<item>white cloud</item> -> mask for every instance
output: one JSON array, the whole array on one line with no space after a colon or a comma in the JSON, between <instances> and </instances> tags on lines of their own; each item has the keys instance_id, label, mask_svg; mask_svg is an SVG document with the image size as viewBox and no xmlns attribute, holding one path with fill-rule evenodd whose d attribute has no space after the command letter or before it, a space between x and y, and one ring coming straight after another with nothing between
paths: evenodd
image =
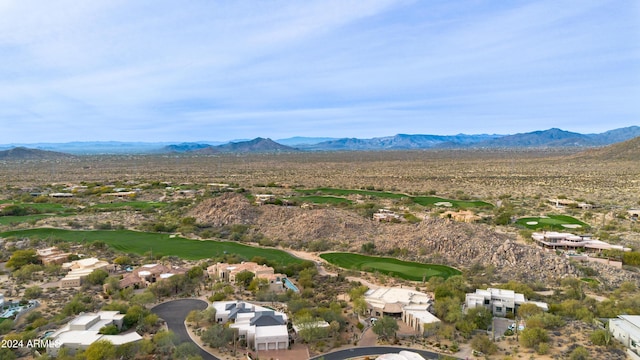
<instances>
[{"instance_id":1,"label":"white cloud","mask_svg":"<svg viewBox=\"0 0 640 360\"><path fill-rule=\"evenodd\" d=\"M68 125L83 130L104 126L101 136L139 138L138 129L149 129L141 134L203 138L212 123L225 132L210 132L218 137L240 138L242 132L258 136L262 132L283 133L295 130L320 136L329 131L357 136L356 132L383 135L410 130L449 133L466 132L465 120L491 128L518 129L526 119L548 119L559 127L581 118L584 128L601 126L601 118L607 117L612 127L637 122L640 107L635 100L640 91L640 13L637 5L612 1L528 1L513 3L482 1L304 1L240 2L196 1L177 4L172 1L26 1L0 1L0 125L9 121L20 124L10 136L29 138L40 131L33 127L38 121ZM41 137L57 137L55 131L43 132ZM79 130L62 136L86 136ZM5 133L0 135L0 143L6 142Z\"/></svg>"}]
</instances>

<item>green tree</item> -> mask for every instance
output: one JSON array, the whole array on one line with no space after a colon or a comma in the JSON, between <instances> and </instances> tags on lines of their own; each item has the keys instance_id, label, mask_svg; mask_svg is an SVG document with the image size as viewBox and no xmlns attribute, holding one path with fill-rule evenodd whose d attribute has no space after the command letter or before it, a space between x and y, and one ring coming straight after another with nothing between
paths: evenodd
<instances>
[{"instance_id":1,"label":"green tree","mask_svg":"<svg viewBox=\"0 0 640 360\"><path fill-rule=\"evenodd\" d=\"M156 299L155 295L150 291L144 291L144 292L136 294L131 298L130 303L133 304L143 306L154 303Z\"/></svg>"},{"instance_id":2,"label":"green tree","mask_svg":"<svg viewBox=\"0 0 640 360\"><path fill-rule=\"evenodd\" d=\"M172 358L177 359L190 359L194 356L199 355L199 349L196 345L191 342L185 342L178 345L175 350Z\"/></svg>"},{"instance_id":3,"label":"green tree","mask_svg":"<svg viewBox=\"0 0 640 360\"><path fill-rule=\"evenodd\" d=\"M8 333L12 330L14 323L14 321L10 319L5 319L4 321L0 322L0 335L3 335Z\"/></svg>"},{"instance_id":4,"label":"green tree","mask_svg":"<svg viewBox=\"0 0 640 360\"><path fill-rule=\"evenodd\" d=\"M497 352L497 348L496 344L492 342L487 335L482 334L474 336L471 342L471 345L474 350L479 351L487 355L491 355Z\"/></svg>"},{"instance_id":5,"label":"green tree","mask_svg":"<svg viewBox=\"0 0 640 360\"><path fill-rule=\"evenodd\" d=\"M18 250L14 251L10 258L5 265L7 267L13 270L16 270L28 264L38 264L39 262L37 255L35 250L31 249L25 250Z\"/></svg>"},{"instance_id":6,"label":"green tree","mask_svg":"<svg viewBox=\"0 0 640 360\"><path fill-rule=\"evenodd\" d=\"M255 274L249 271L245 270L244 270L236 274L235 283L242 286L246 289L248 287L255 276Z\"/></svg>"},{"instance_id":7,"label":"green tree","mask_svg":"<svg viewBox=\"0 0 640 360\"><path fill-rule=\"evenodd\" d=\"M129 256L125 255L123 255L116 257L113 261L113 262L121 267L126 267L124 266L132 265L133 261L132 260Z\"/></svg>"},{"instance_id":8,"label":"green tree","mask_svg":"<svg viewBox=\"0 0 640 360\"><path fill-rule=\"evenodd\" d=\"M42 294L42 288L38 286L32 286L26 289L25 288L24 297L27 299L35 299L39 298Z\"/></svg>"},{"instance_id":9,"label":"green tree","mask_svg":"<svg viewBox=\"0 0 640 360\"><path fill-rule=\"evenodd\" d=\"M201 266L194 266L188 270L187 275L188 278L194 280L201 279L204 273L204 272Z\"/></svg>"},{"instance_id":10,"label":"green tree","mask_svg":"<svg viewBox=\"0 0 640 360\"><path fill-rule=\"evenodd\" d=\"M308 343L314 340L325 338L327 336L327 332L326 328L320 327L318 323L321 319L315 318L310 313L306 312L305 313L297 317L294 322L296 326L300 329L299 333L303 340Z\"/></svg>"},{"instance_id":11,"label":"green tree","mask_svg":"<svg viewBox=\"0 0 640 360\"><path fill-rule=\"evenodd\" d=\"M375 334L384 339L387 340L394 336L399 327L396 319L388 316L384 316L378 319L373 326L372 329Z\"/></svg>"},{"instance_id":12,"label":"green tree","mask_svg":"<svg viewBox=\"0 0 640 360\"><path fill-rule=\"evenodd\" d=\"M606 329L597 329L591 333L590 338L591 342L596 345L601 346L609 346L611 343L611 333Z\"/></svg>"},{"instance_id":13,"label":"green tree","mask_svg":"<svg viewBox=\"0 0 640 360\"><path fill-rule=\"evenodd\" d=\"M577 346L571 353L569 357L570 360L586 360L590 359L589 353L588 350L581 346Z\"/></svg>"},{"instance_id":14,"label":"green tree","mask_svg":"<svg viewBox=\"0 0 640 360\"><path fill-rule=\"evenodd\" d=\"M166 355L170 354L175 346L175 344L178 340L177 336L171 331L162 330L155 334L152 340L155 345L157 350L160 354L164 354Z\"/></svg>"},{"instance_id":15,"label":"green tree","mask_svg":"<svg viewBox=\"0 0 640 360\"><path fill-rule=\"evenodd\" d=\"M198 328L200 327L200 324L203 320L202 312L198 310L191 310L188 314L187 313L186 322L190 323L195 324L195 327Z\"/></svg>"},{"instance_id":16,"label":"green tree","mask_svg":"<svg viewBox=\"0 0 640 360\"><path fill-rule=\"evenodd\" d=\"M84 354L87 360L107 360L116 358L116 350L114 345L110 341L106 340L98 340L87 347Z\"/></svg>"},{"instance_id":17,"label":"green tree","mask_svg":"<svg viewBox=\"0 0 640 360\"><path fill-rule=\"evenodd\" d=\"M234 338L235 334L233 330L224 326L220 324L212 324L201 336L202 341L212 347L217 348L224 346L230 342Z\"/></svg>"},{"instance_id":18,"label":"green tree","mask_svg":"<svg viewBox=\"0 0 640 360\"><path fill-rule=\"evenodd\" d=\"M110 335L115 335L119 333L119 331L116 325L110 324L112 325L107 325L102 327L99 331L99 334Z\"/></svg>"},{"instance_id":19,"label":"green tree","mask_svg":"<svg viewBox=\"0 0 640 360\"><path fill-rule=\"evenodd\" d=\"M376 246L374 242L368 242L361 245L361 252L365 253L366 254L371 254L375 252L375 250Z\"/></svg>"},{"instance_id":20,"label":"green tree","mask_svg":"<svg viewBox=\"0 0 640 360\"><path fill-rule=\"evenodd\" d=\"M539 314L543 312L541 308L536 305L532 303L525 303L521 305L520 305L517 311L517 315L522 318L527 320L530 316Z\"/></svg>"},{"instance_id":21,"label":"green tree","mask_svg":"<svg viewBox=\"0 0 640 360\"><path fill-rule=\"evenodd\" d=\"M102 285L107 277L109 276L108 272L102 269L96 269L88 275L87 274L86 280L89 284L96 285Z\"/></svg>"},{"instance_id":22,"label":"green tree","mask_svg":"<svg viewBox=\"0 0 640 360\"><path fill-rule=\"evenodd\" d=\"M541 343L548 342L549 338L547 331L545 329L536 327L532 328L528 327L521 332L520 337L520 342L522 346L529 348L533 348L537 347Z\"/></svg>"},{"instance_id":23,"label":"green tree","mask_svg":"<svg viewBox=\"0 0 640 360\"><path fill-rule=\"evenodd\" d=\"M493 317L491 311L483 306L479 306L477 307L468 309L466 314L465 319L474 323L476 329L487 329L491 324Z\"/></svg>"},{"instance_id":24,"label":"green tree","mask_svg":"<svg viewBox=\"0 0 640 360\"><path fill-rule=\"evenodd\" d=\"M360 298L356 298L353 302L353 308L355 313L359 315L364 316L365 315L368 308L368 306L366 302L363 297L358 297Z\"/></svg>"}]
</instances>

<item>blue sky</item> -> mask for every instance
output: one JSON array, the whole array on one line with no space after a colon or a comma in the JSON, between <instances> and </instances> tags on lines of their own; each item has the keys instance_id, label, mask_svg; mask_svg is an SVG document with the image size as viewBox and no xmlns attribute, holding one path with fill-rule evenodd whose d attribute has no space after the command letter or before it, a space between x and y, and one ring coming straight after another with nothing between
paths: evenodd
<instances>
[{"instance_id":1,"label":"blue sky","mask_svg":"<svg viewBox=\"0 0 640 360\"><path fill-rule=\"evenodd\" d=\"M274 139L296 136L360 137L365 138L398 134L519 133L556 127L576 132L593 133L640 124L640 2L633 0L543 0L521 1L469 0L378 0L232 1L104 0L79 1L0 0L0 143L91 141L208 141L270 137Z\"/></svg>"}]
</instances>

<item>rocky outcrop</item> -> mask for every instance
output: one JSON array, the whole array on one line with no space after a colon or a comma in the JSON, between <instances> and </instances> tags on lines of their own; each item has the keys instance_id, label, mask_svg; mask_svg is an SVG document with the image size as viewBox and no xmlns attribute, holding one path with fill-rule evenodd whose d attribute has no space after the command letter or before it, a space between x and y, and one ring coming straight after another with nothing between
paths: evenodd
<instances>
[{"instance_id":1,"label":"rocky outcrop","mask_svg":"<svg viewBox=\"0 0 640 360\"><path fill-rule=\"evenodd\" d=\"M261 212L259 208L250 204L249 200L240 194L234 193L226 193L218 197L207 199L201 203L186 215L195 218L198 223L207 224L213 226L221 226L237 224L242 224L246 225L254 223L259 216Z\"/></svg>"},{"instance_id":2,"label":"rocky outcrop","mask_svg":"<svg viewBox=\"0 0 640 360\"><path fill-rule=\"evenodd\" d=\"M478 264L495 267L495 274L506 281L515 280L546 283L569 276L581 276L578 269L567 259L533 245L517 242L514 235L496 232L485 225L461 223L446 219L429 217L417 224L376 222L348 210L333 208L307 209L269 205L256 206L251 204L248 199L239 194L228 193L217 198L205 200L189 213L201 223L217 226L236 224L251 225L253 231L258 232L284 246L295 248L305 248L307 243L322 241L339 250L359 251L364 243L373 242L379 254L397 254L406 260L442 263L462 269ZM618 284L624 281L634 281L640 284L640 274L626 271L602 269L597 268L603 284Z\"/></svg>"}]
</instances>

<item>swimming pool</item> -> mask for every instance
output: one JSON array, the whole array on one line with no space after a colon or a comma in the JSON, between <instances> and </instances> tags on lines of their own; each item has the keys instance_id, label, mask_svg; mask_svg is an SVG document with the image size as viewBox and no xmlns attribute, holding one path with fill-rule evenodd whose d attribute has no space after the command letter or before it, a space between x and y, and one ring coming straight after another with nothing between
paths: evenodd
<instances>
[{"instance_id":1,"label":"swimming pool","mask_svg":"<svg viewBox=\"0 0 640 360\"><path fill-rule=\"evenodd\" d=\"M297 293L299 290L288 278L284 278L283 281L284 286L291 290L292 290Z\"/></svg>"}]
</instances>

